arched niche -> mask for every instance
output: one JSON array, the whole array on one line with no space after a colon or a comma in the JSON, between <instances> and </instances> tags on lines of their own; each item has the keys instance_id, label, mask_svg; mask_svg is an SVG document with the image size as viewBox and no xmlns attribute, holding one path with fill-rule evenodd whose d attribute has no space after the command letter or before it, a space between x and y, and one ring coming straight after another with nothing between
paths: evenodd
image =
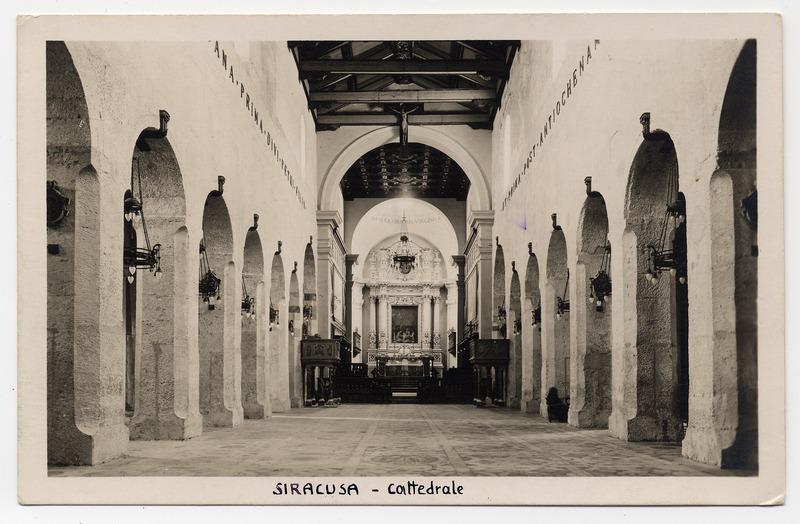
<instances>
[{"instance_id":1,"label":"arched niche","mask_svg":"<svg viewBox=\"0 0 800 524\"><path fill-rule=\"evenodd\" d=\"M507 338L508 334L508 323L505 284L505 265L504 252L498 238L496 245L494 264L493 270L492 303L493 308L492 317L492 338Z\"/></svg>"},{"instance_id":2,"label":"arched niche","mask_svg":"<svg viewBox=\"0 0 800 524\"><path fill-rule=\"evenodd\" d=\"M539 413L541 399L545 397L542 393L542 351L541 328L541 298L539 281L539 266L537 256L530 249L525 272L524 304L525 310L521 317L522 323L522 396L521 407L523 411L530 413Z\"/></svg>"},{"instance_id":3,"label":"arched niche","mask_svg":"<svg viewBox=\"0 0 800 524\"><path fill-rule=\"evenodd\" d=\"M720 114L717 168L710 181L712 302L714 372L713 387L713 404L705 409L713 418L720 449L719 456L700 456L696 450L709 449L705 442L691 443L690 456L704 461L718 463L723 467L756 469L758 465L758 364L757 359L758 337L757 325L758 317L757 298L758 290L757 195L757 101L757 45L755 40L749 40L744 44L731 72ZM695 436L691 417L688 440L713 438L699 433Z\"/></svg>"},{"instance_id":4,"label":"arched niche","mask_svg":"<svg viewBox=\"0 0 800 524\"><path fill-rule=\"evenodd\" d=\"M289 391L289 364L287 348L288 340L288 314L284 265L280 249L274 253L271 264L270 277L269 309L270 313L269 330L270 389L272 412L284 412L289 410L291 406Z\"/></svg>"},{"instance_id":5,"label":"arched niche","mask_svg":"<svg viewBox=\"0 0 800 524\"><path fill-rule=\"evenodd\" d=\"M220 191L212 191L207 197L204 205L202 227L203 236L200 247L200 258L208 261L208 269L201 263L201 274L205 269L213 272L220 281L216 296L198 298L198 336L200 360L200 408L204 418L204 425L210 427L233 427L239 425L243 418L241 395L241 374L237 372L241 364L240 347L236 340L237 326L241 321L240 289L241 285L233 259L233 237L229 209Z\"/></svg>"},{"instance_id":6,"label":"arched niche","mask_svg":"<svg viewBox=\"0 0 800 524\"><path fill-rule=\"evenodd\" d=\"M593 191L587 197L582 207L578 228L577 262L575 272L575 304L571 311L577 334L575 352L575 382L572 387L570 416L569 423L579 427L607 428L612 406L611 401L611 353L612 301L604 282L611 280L610 259L610 244L608 240L608 219L605 200L599 192Z\"/></svg>"},{"instance_id":7,"label":"arched niche","mask_svg":"<svg viewBox=\"0 0 800 524\"><path fill-rule=\"evenodd\" d=\"M262 419L270 415L269 395L267 385L266 341L267 309L264 303L264 267L263 248L258 231L251 227L246 234L243 255L242 279L241 352L242 369L241 376L242 404L244 417L250 419Z\"/></svg>"},{"instance_id":8,"label":"arched niche","mask_svg":"<svg viewBox=\"0 0 800 524\"><path fill-rule=\"evenodd\" d=\"M287 351L290 404L291 407L302 407L303 398L301 358L299 345L302 337L302 316L297 262L296 261L290 277L288 313L288 336Z\"/></svg>"},{"instance_id":9,"label":"arched niche","mask_svg":"<svg viewBox=\"0 0 800 524\"><path fill-rule=\"evenodd\" d=\"M568 285L569 275L566 240L562 230L559 226L551 234L547 255L545 296L542 305L542 318L545 335L545 367L543 377L544 390L548 390L552 387L556 388L559 396L562 400L570 395L570 331L571 313L567 305L570 300ZM541 409L542 414L548 413L543 394Z\"/></svg>"},{"instance_id":10,"label":"arched niche","mask_svg":"<svg viewBox=\"0 0 800 524\"><path fill-rule=\"evenodd\" d=\"M513 261L509 295L509 307L507 317L507 331L510 342L509 347L508 382L508 400L507 405L512 408L519 409L521 405L522 389L522 375L523 371L522 360L522 306L520 277Z\"/></svg>"},{"instance_id":11,"label":"arched niche","mask_svg":"<svg viewBox=\"0 0 800 524\"><path fill-rule=\"evenodd\" d=\"M664 230L668 234L663 248L682 251L677 257L686 262L686 246L685 223L676 229L674 219L663 229L668 200L675 202L682 198L677 181L678 167L675 145L668 133L659 130L647 134L633 160L628 180L624 213L626 228L623 237L623 282L622 297L625 309L624 346L629 353L624 358L628 375L624 377L626 420L623 436L628 440L654 440L678 442L683 438L688 405L688 288L670 271L663 271L653 280L652 262L648 254L653 246L658 246ZM670 180L674 180L674 186L670 188Z\"/></svg>"}]
</instances>

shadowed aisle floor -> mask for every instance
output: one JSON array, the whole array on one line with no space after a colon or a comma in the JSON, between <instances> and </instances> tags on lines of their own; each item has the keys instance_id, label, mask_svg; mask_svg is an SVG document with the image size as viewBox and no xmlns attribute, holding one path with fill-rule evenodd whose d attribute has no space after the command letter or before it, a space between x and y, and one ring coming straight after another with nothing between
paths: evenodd
<instances>
[{"instance_id":1,"label":"shadowed aisle floor","mask_svg":"<svg viewBox=\"0 0 800 524\"><path fill-rule=\"evenodd\" d=\"M733 473L682 458L679 445L655 443L627 443L610 436L606 430L577 429L565 424L548 423L541 417L504 409L479 409L469 405L429 405L407 404L363 405L350 404L334 408L308 408L275 415L267 421L246 421L240 428L207 430L201 436L185 441L132 441L126 456L94 467L50 467L50 476L389 476L408 475L431 476L677 476L728 475Z\"/></svg>"}]
</instances>

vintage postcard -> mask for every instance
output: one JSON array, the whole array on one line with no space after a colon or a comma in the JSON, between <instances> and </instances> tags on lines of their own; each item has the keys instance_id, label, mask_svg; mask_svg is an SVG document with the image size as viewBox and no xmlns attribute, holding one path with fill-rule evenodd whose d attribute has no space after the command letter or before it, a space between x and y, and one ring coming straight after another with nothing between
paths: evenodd
<instances>
[{"instance_id":1,"label":"vintage postcard","mask_svg":"<svg viewBox=\"0 0 800 524\"><path fill-rule=\"evenodd\" d=\"M785 490L782 25L780 15L754 14L211 16L21 16L18 21L19 383L19 501L25 504L277 504L398 505L781 504Z\"/></svg>"}]
</instances>

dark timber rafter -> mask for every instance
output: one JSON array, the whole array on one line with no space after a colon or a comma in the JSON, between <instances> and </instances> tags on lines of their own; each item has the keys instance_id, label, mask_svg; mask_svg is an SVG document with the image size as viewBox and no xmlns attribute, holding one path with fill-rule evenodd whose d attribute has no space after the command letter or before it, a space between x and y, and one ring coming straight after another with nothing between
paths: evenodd
<instances>
[{"instance_id":1,"label":"dark timber rafter","mask_svg":"<svg viewBox=\"0 0 800 524\"><path fill-rule=\"evenodd\" d=\"M491 128L519 41L297 41L288 43L298 65L299 78L305 91L318 130L334 129L342 125L400 125L401 115L407 114L408 125L468 125L474 128Z\"/></svg>"}]
</instances>

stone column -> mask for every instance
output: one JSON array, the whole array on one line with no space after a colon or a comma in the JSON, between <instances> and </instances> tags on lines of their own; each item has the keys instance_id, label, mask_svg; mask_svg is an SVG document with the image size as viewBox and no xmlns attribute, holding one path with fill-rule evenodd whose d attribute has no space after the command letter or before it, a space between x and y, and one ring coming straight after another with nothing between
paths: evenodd
<instances>
[{"instance_id":1,"label":"stone column","mask_svg":"<svg viewBox=\"0 0 800 524\"><path fill-rule=\"evenodd\" d=\"M459 330L457 322L458 322L458 314L459 296L458 287L452 283L447 285L446 317L445 318L446 331L449 335L450 329L454 329L457 334L457 343ZM449 367L452 362L452 356L448 356L449 346L449 338L442 341L445 346L445 356L446 362L443 362L443 366Z\"/></svg>"},{"instance_id":2,"label":"stone column","mask_svg":"<svg viewBox=\"0 0 800 524\"><path fill-rule=\"evenodd\" d=\"M440 330L441 332L440 313L440 297L436 295L433 299L433 335L435 343L434 344L434 349L441 349L441 337ZM436 336L439 335L438 343L436 343Z\"/></svg>"},{"instance_id":3,"label":"stone column","mask_svg":"<svg viewBox=\"0 0 800 524\"><path fill-rule=\"evenodd\" d=\"M354 282L353 288L356 292L352 297L348 307L352 310L351 319L351 328L348 334L353 342L355 337L353 333L357 330L361 337L361 353L358 358L358 362L366 362L366 357L367 335L364 331L363 326L363 285L358 282Z\"/></svg>"},{"instance_id":4,"label":"stone column","mask_svg":"<svg viewBox=\"0 0 800 524\"><path fill-rule=\"evenodd\" d=\"M421 343L422 341L421 347L426 350L430 349L432 347L431 343L432 339L431 326L431 299L428 288L423 293L422 302L420 306L422 311L421 318L422 329L420 331Z\"/></svg>"},{"instance_id":5,"label":"stone column","mask_svg":"<svg viewBox=\"0 0 800 524\"><path fill-rule=\"evenodd\" d=\"M464 331L466 307L465 272L465 267L466 257L463 255L453 255L453 262L457 267L457 278L455 288L456 295L453 299L457 305L456 311L453 320L455 323L455 327L457 334L457 344L464 338ZM448 301L450 300L452 285L448 289Z\"/></svg>"},{"instance_id":6,"label":"stone column","mask_svg":"<svg viewBox=\"0 0 800 524\"><path fill-rule=\"evenodd\" d=\"M345 336L352 340L353 317L354 307L352 289L353 291L353 265L357 263L358 254L347 254L345 257L345 271L344 312Z\"/></svg>"},{"instance_id":7,"label":"stone column","mask_svg":"<svg viewBox=\"0 0 800 524\"><path fill-rule=\"evenodd\" d=\"M375 333L375 340L377 345L378 330L377 313L377 297L372 296L373 289L370 287L369 310L369 329L370 333ZM369 349L374 349L375 346L370 342L368 337Z\"/></svg>"},{"instance_id":8,"label":"stone column","mask_svg":"<svg viewBox=\"0 0 800 524\"><path fill-rule=\"evenodd\" d=\"M342 221L338 211L317 211L317 268L316 272L317 280L317 310L318 330L321 338L331 338L331 316L334 312L331 308L331 291L335 290L336 282L330 282L331 276L331 267L336 261L343 249L343 245L337 232Z\"/></svg>"},{"instance_id":9,"label":"stone column","mask_svg":"<svg viewBox=\"0 0 800 524\"><path fill-rule=\"evenodd\" d=\"M493 217L493 211L486 210L484 211L473 211L469 221L473 232L467 244L465 251L468 259L475 262L478 271L479 285L477 301L478 305L479 337L483 339L492 338L492 319L493 315L492 304L492 287L493 283L492 258L493 239L492 235Z\"/></svg>"},{"instance_id":10,"label":"stone column","mask_svg":"<svg viewBox=\"0 0 800 524\"><path fill-rule=\"evenodd\" d=\"M381 305L382 303L381 313L382 317L381 322L381 328L384 334L384 343L385 348L391 338L391 307L385 294L385 292L382 292L381 297Z\"/></svg>"}]
</instances>

